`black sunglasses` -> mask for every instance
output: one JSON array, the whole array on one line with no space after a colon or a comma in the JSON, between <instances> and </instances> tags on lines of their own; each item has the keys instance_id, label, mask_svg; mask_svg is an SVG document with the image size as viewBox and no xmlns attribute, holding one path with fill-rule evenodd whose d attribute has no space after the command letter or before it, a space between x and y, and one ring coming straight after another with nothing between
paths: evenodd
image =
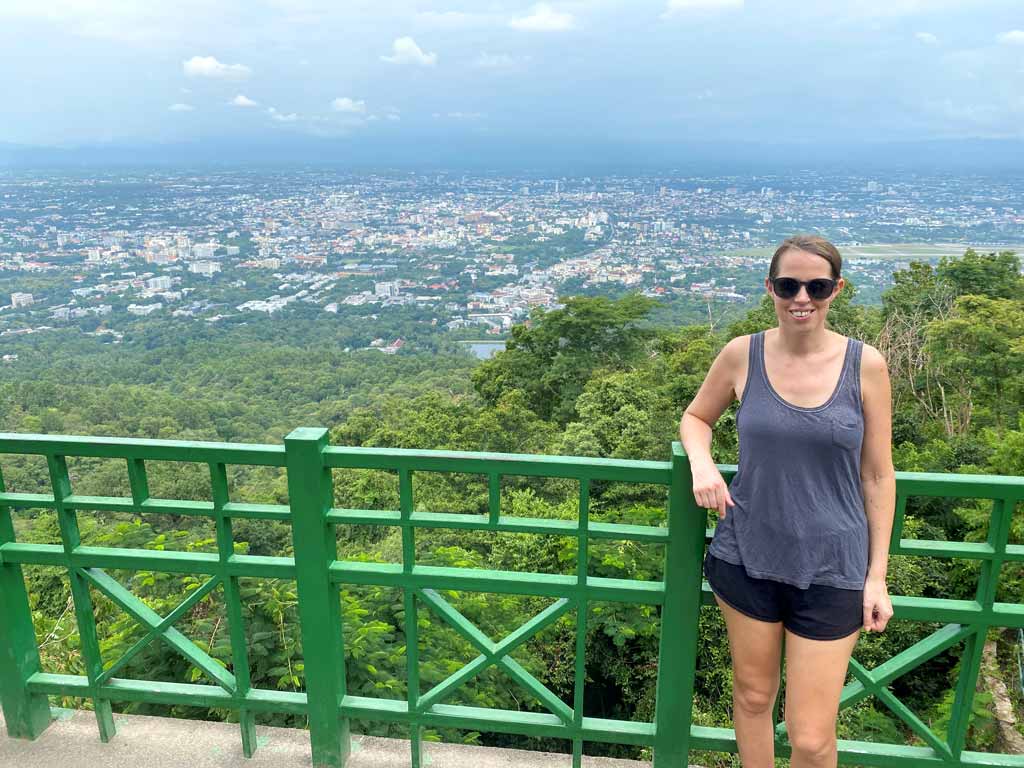
<instances>
[{"instance_id":1,"label":"black sunglasses","mask_svg":"<svg viewBox=\"0 0 1024 768\"><path fill-rule=\"evenodd\" d=\"M806 286L807 292L810 298L816 300L822 300L828 298L834 290L838 281L825 278L818 278L807 281L802 281L789 277L776 277L771 279L774 293L781 299L791 299L798 294L801 286Z\"/></svg>"}]
</instances>

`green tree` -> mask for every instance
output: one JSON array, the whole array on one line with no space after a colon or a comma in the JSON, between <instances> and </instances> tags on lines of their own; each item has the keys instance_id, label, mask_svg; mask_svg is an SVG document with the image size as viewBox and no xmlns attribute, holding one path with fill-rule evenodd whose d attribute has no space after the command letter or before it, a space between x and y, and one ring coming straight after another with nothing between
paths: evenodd
<instances>
[{"instance_id":1,"label":"green tree","mask_svg":"<svg viewBox=\"0 0 1024 768\"><path fill-rule=\"evenodd\" d=\"M996 298L1024 300L1024 278L1020 273L1020 258L1010 251L995 253L978 253L972 249L967 249L962 257L957 258L943 257L936 271L937 277L949 284L957 295L979 295Z\"/></svg>"},{"instance_id":2,"label":"green tree","mask_svg":"<svg viewBox=\"0 0 1024 768\"><path fill-rule=\"evenodd\" d=\"M532 410L543 418L563 425L573 418L575 401L593 372L601 367L621 371L643 356L646 342L655 334L651 329L640 327L639 322L657 305L655 300L634 294L617 300L600 297L573 297L565 299L563 308L546 312L539 310L531 317L531 323L514 327L506 349L478 367L471 376L476 391L489 404L494 404L503 393L511 389L523 389Z\"/></svg>"}]
</instances>

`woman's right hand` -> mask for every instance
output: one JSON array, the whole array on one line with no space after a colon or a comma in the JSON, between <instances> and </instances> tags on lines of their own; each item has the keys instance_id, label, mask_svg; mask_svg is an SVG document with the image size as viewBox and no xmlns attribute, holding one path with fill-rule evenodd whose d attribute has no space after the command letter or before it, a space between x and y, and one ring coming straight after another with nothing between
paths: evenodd
<instances>
[{"instance_id":1,"label":"woman's right hand","mask_svg":"<svg viewBox=\"0 0 1024 768\"><path fill-rule=\"evenodd\" d=\"M734 506L728 487L715 464L711 460L695 462L691 464L694 497L698 505L704 508L717 510L719 519L724 519L726 515L726 507Z\"/></svg>"}]
</instances>

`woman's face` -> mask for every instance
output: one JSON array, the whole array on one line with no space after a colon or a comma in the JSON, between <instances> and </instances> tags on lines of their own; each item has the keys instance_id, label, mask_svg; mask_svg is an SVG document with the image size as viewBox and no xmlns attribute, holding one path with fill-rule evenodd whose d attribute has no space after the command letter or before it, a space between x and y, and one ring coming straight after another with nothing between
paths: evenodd
<instances>
[{"instance_id":1,"label":"woman's face","mask_svg":"<svg viewBox=\"0 0 1024 768\"><path fill-rule=\"evenodd\" d=\"M801 285L797 294L793 298L783 299L775 294L770 280L766 278L765 284L766 289L773 299L780 328L796 332L807 332L824 327L825 318L832 302L844 288L845 282L841 277L830 297L820 300L812 299L808 294L806 285ZM795 249L789 249L780 256L777 266L777 277L790 277L802 282L806 282L818 278L832 279L831 265L826 259L815 254Z\"/></svg>"}]
</instances>

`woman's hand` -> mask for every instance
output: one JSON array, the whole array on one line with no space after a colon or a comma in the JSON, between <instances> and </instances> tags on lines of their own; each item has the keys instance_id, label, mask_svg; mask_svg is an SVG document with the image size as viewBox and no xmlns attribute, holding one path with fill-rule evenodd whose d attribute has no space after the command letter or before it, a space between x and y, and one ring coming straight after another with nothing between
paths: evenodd
<instances>
[{"instance_id":1,"label":"woman's hand","mask_svg":"<svg viewBox=\"0 0 1024 768\"><path fill-rule=\"evenodd\" d=\"M869 577L865 582L863 594L863 610L864 630L868 632L882 632L894 613L888 593L886 584L884 579Z\"/></svg>"},{"instance_id":2,"label":"woman's hand","mask_svg":"<svg viewBox=\"0 0 1024 768\"><path fill-rule=\"evenodd\" d=\"M726 507L735 505L726 484L715 464L711 461L701 461L691 463L694 497L698 505L707 509L716 509L720 520L726 517Z\"/></svg>"}]
</instances>

